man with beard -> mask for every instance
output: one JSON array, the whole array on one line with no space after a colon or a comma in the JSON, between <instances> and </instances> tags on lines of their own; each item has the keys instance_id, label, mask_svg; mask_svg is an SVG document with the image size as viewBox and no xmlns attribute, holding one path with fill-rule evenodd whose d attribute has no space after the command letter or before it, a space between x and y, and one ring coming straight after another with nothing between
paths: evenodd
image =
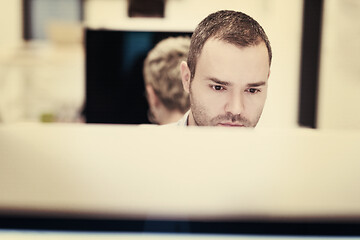
<instances>
[{"instance_id":1,"label":"man with beard","mask_svg":"<svg viewBox=\"0 0 360 240\"><path fill-rule=\"evenodd\" d=\"M176 124L182 126L215 126L238 127L255 127L259 120L266 100L272 55L270 43L266 34L258 22L246 14L237 11L223 10L211 14L198 25L192 36L187 62L183 61L180 66L184 90L190 95L190 110Z\"/></svg>"}]
</instances>

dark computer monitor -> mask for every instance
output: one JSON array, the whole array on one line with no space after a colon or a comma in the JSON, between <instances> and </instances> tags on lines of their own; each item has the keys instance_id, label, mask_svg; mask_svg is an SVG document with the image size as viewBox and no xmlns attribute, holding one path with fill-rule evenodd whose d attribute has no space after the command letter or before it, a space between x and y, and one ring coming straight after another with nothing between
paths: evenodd
<instances>
[{"instance_id":1,"label":"dark computer monitor","mask_svg":"<svg viewBox=\"0 0 360 240\"><path fill-rule=\"evenodd\" d=\"M148 106L145 95L144 82L142 72L143 62L148 52L161 40L171 36L191 36L192 32L171 32L149 31L131 31L111 30L101 29L97 30L91 29L86 29L85 33L86 65L86 101L84 110L84 114L87 123L137 124L144 124L149 123L147 116Z\"/></svg>"}]
</instances>

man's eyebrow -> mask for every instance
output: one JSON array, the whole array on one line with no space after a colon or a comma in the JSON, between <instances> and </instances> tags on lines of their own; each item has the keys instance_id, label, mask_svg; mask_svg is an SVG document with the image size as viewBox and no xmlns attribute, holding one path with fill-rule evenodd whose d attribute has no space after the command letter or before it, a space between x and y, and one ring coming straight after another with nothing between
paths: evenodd
<instances>
[{"instance_id":1,"label":"man's eyebrow","mask_svg":"<svg viewBox=\"0 0 360 240\"><path fill-rule=\"evenodd\" d=\"M260 81L262 82L251 83L247 84L247 87L257 87L261 86L266 85L266 82L264 81Z\"/></svg>"},{"instance_id":2,"label":"man's eyebrow","mask_svg":"<svg viewBox=\"0 0 360 240\"><path fill-rule=\"evenodd\" d=\"M223 85L226 86L231 85L231 83L224 81L222 81L218 79L213 77L209 77L208 79L213 82L217 84Z\"/></svg>"}]
</instances>

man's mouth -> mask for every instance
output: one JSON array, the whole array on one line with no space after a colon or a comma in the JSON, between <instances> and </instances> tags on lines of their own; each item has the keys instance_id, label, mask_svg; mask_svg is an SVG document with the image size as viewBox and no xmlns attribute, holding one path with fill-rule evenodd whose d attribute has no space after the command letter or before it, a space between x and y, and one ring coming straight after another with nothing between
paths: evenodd
<instances>
[{"instance_id":1,"label":"man's mouth","mask_svg":"<svg viewBox=\"0 0 360 240\"><path fill-rule=\"evenodd\" d=\"M246 127L242 124L238 123L219 123L216 125L220 126L227 127Z\"/></svg>"}]
</instances>

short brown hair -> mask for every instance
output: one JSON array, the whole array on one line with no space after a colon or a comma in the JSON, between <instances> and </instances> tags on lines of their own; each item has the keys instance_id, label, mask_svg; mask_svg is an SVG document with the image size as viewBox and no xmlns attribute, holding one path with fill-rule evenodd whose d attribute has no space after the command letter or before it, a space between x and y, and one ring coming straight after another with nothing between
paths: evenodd
<instances>
[{"instance_id":1,"label":"short brown hair","mask_svg":"<svg viewBox=\"0 0 360 240\"><path fill-rule=\"evenodd\" d=\"M187 63L191 73L191 79L194 78L197 60L200 55L205 43L209 38L213 38L225 41L232 44L243 47L254 46L264 42L267 48L269 57L269 65L271 65L272 53L270 43L265 32L258 22L244 13L230 10L222 10L211 14L201 21L195 30L191 38L190 48Z\"/></svg>"},{"instance_id":2,"label":"short brown hair","mask_svg":"<svg viewBox=\"0 0 360 240\"><path fill-rule=\"evenodd\" d=\"M179 37L170 37L159 42L148 54L145 60L144 65L143 72L145 84L150 84L153 88L156 94L160 100L168 110L180 110L183 114L190 108L190 102L188 94L183 89L180 70L180 63L187 59L190 43L190 37L181 36Z\"/></svg>"}]
</instances>

